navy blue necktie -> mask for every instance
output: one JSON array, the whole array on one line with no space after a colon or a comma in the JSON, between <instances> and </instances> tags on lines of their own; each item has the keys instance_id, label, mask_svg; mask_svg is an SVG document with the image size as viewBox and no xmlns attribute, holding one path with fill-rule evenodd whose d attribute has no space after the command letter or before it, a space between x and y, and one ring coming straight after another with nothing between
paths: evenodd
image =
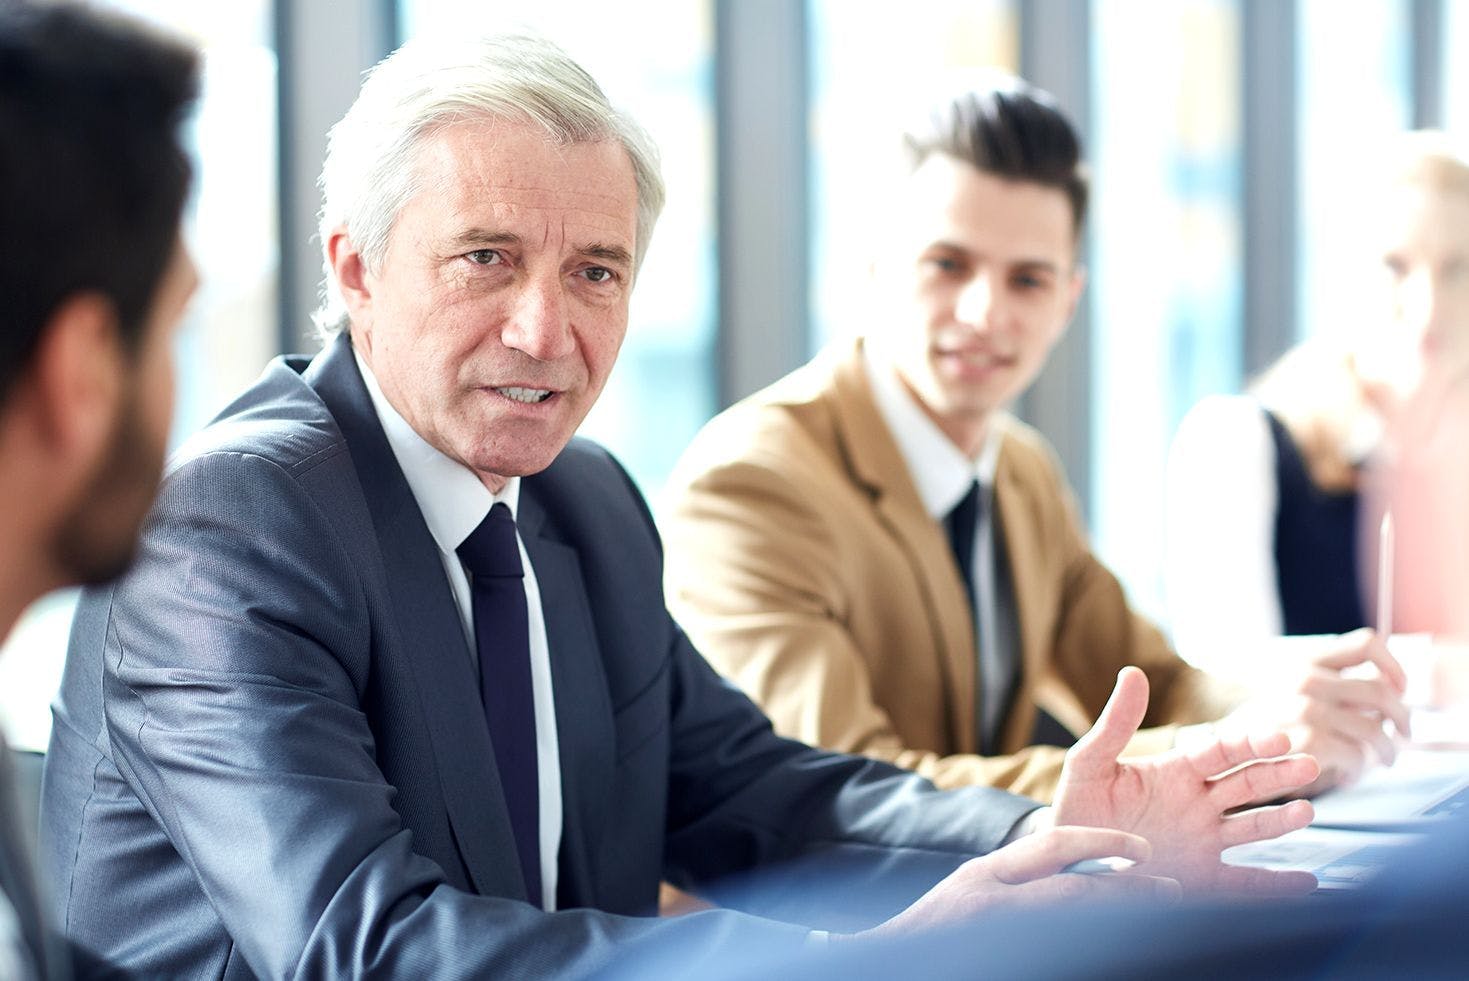
<instances>
[{"instance_id":1,"label":"navy blue necktie","mask_svg":"<svg viewBox=\"0 0 1469 981\"><path fill-rule=\"evenodd\" d=\"M533 689L530 666L528 617L522 566L513 516L505 503L495 503L485 519L456 550L470 573L474 629L478 654L482 702L529 899L538 908L542 906L539 830L538 772Z\"/></svg>"},{"instance_id":2,"label":"navy blue necktie","mask_svg":"<svg viewBox=\"0 0 1469 981\"><path fill-rule=\"evenodd\" d=\"M945 517L944 522L955 559L964 581L971 611L975 610L976 600L973 564L976 531L979 513L979 497L980 487L978 481L972 481L967 493Z\"/></svg>"},{"instance_id":3,"label":"navy blue necktie","mask_svg":"<svg viewBox=\"0 0 1469 981\"><path fill-rule=\"evenodd\" d=\"M962 575L971 613L975 620L975 636L978 664L976 703L976 733L981 753L996 753L1019 669L1014 628L1013 598L1005 571L997 571L993 587L999 594L980 612L974 565L976 530L983 506L980 483L973 481L966 494L945 517L944 522L954 556ZM980 617L990 618L988 636ZM1002 553L995 560L1003 563Z\"/></svg>"}]
</instances>

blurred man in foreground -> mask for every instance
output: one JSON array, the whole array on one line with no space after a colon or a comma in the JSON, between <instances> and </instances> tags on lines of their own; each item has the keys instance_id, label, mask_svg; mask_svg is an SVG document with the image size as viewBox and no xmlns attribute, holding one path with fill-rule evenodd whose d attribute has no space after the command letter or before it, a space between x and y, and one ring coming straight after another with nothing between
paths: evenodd
<instances>
[{"instance_id":1,"label":"blurred man in foreground","mask_svg":"<svg viewBox=\"0 0 1469 981\"><path fill-rule=\"evenodd\" d=\"M105 582L129 565L139 528L157 487L173 403L171 348L174 330L195 284L194 269L180 241L179 226L191 174L177 132L196 94L198 65L191 51L129 25L66 6L42 7L8 3L0 8L0 323L0 641L26 606L47 591L69 584ZM48 946L28 855L20 847L8 775L9 757L0 740L0 978L43 978L64 973L66 955Z\"/></svg>"}]
</instances>

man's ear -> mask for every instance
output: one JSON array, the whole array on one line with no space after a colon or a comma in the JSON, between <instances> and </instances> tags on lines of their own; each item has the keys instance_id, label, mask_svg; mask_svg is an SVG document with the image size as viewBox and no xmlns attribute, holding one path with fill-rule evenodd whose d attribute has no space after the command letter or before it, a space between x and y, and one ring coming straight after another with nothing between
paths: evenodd
<instances>
[{"instance_id":1,"label":"man's ear","mask_svg":"<svg viewBox=\"0 0 1469 981\"><path fill-rule=\"evenodd\" d=\"M89 472L95 461L107 452L122 405L131 360L124 348L113 303L96 292L74 294L55 310L43 331L33 359L29 394L38 438L59 463L79 466L82 472Z\"/></svg>"},{"instance_id":2,"label":"man's ear","mask_svg":"<svg viewBox=\"0 0 1469 981\"><path fill-rule=\"evenodd\" d=\"M365 261L343 224L329 234L326 244L327 256L348 313L354 323L370 323L370 314L372 299L371 286Z\"/></svg>"}]
</instances>

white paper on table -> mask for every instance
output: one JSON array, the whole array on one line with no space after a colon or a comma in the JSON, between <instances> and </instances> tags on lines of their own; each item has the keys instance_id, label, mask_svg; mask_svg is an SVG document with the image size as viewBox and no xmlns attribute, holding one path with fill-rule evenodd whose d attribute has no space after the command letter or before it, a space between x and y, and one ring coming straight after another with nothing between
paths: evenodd
<instances>
[{"instance_id":1,"label":"white paper on table","mask_svg":"<svg viewBox=\"0 0 1469 981\"><path fill-rule=\"evenodd\" d=\"M1313 825L1340 828L1399 828L1415 826L1428 826L1451 817L1456 805L1463 807L1469 800L1460 801L1459 794L1469 798L1469 751L1407 748L1400 752L1394 764L1371 769L1354 785L1329 791L1316 798Z\"/></svg>"},{"instance_id":2,"label":"white paper on table","mask_svg":"<svg viewBox=\"0 0 1469 981\"><path fill-rule=\"evenodd\" d=\"M1469 705L1456 705L1445 708L1414 707L1411 712L1412 745L1419 747L1450 747L1457 749L1469 747Z\"/></svg>"},{"instance_id":3,"label":"white paper on table","mask_svg":"<svg viewBox=\"0 0 1469 981\"><path fill-rule=\"evenodd\" d=\"M1374 832L1312 827L1298 830L1268 841L1248 843L1226 849L1221 856L1227 864L1279 870L1308 871L1316 876L1319 890L1343 889L1360 886L1391 865L1404 849L1424 839L1424 835L1410 833Z\"/></svg>"}]
</instances>

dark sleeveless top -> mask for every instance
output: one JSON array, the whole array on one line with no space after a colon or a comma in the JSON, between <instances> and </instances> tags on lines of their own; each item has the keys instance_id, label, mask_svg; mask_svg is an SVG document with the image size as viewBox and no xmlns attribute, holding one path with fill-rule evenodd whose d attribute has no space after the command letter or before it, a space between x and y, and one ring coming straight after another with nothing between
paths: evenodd
<instances>
[{"instance_id":1,"label":"dark sleeveless top","mask_svg":"<svg viewBox=\"0 0 1469 981\"><path fill-rule=\"evenodd\" d=\"M1265 410L1275 448L1275 467L1278 501L1275 524L1274 557L1285 635L1343 633L1366 625L1358 569L1358 493L1325 492L1312 481L1303 456L1280 420Z\"/></svg>"}]
</instances>

